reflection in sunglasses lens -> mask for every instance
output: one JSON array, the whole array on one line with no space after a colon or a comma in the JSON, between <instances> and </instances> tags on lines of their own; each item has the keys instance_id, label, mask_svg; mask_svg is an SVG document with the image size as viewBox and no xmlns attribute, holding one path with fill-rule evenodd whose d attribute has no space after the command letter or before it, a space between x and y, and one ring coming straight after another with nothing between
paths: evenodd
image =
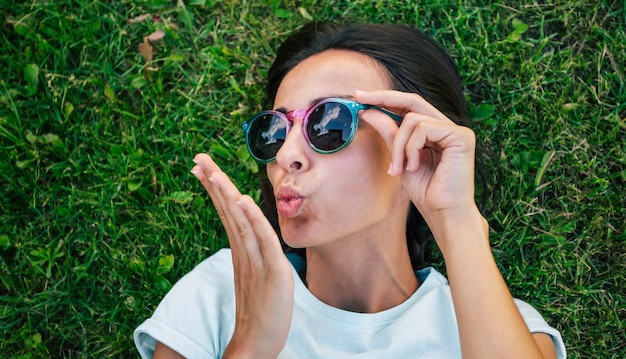
<instances>
[{"instance_id":1,"label":"reflection in sunglasses lens","mask_svg":"<svg viewBox=\"0 0 626 359\"><path fill-rule=\"evenodd\" d=\"M331 151L340 148L348 139L352 131L352 115L350 110L344 104L330 102L330 103L321 104L312 111L308 119L307 134L311 142L317 149L325 151Z\"/></svg>"},{"instance_id":2,"label":"reflection in sunglasses lens","mask_svg":"<svg viewBox=\"0 0 626 359\"><path fill-rule=\"evenodd\" d=\"M250 148L254 151L255 156L262 159L269 159L274 157L286 138L286 128L285 123L280 117L270 114L266 114L256 119L253 123L249 133Z\"/></svg>"}]
</instances>

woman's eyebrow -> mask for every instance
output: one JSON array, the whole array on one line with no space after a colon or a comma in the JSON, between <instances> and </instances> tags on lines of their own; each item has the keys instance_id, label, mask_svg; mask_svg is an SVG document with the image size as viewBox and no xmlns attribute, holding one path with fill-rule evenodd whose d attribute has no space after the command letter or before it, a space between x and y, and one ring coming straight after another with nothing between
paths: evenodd
<instances>
[{"instance_id":1,"label":"woman's eyebrow","mask_svg":"<svg viewBox=\"0 0 626 359\"><path fill-rule=\"evenodd\" d=\"M313 107L314 106L324 100L331 98L351 99L355 98L354 97L353 95L331 95L333 96L328 96L316 98L309 102L309 108Z\"/></svg>"},{"instance_id":2,"label":"woman's eyebrow","mask_svg":"<svg viewBox=\"0 0 626 359\"><path fill-rule=\"evenodd\" d=\"M316 98L310 101L308 105L308 109L316 105L322 101L331 98L337 98L353 100L355 96L351 95L346 95L335 95L327 96ZM288 112L286 108L282 107L273 110L275 111L284 113Z\"/></svg>"}]
</instances>

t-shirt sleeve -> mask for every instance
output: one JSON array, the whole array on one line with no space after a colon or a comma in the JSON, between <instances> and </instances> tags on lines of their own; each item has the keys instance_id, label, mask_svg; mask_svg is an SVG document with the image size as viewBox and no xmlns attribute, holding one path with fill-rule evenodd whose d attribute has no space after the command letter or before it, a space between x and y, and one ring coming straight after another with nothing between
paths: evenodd
<instances>
[{"instance_id":1,"label":"t-shirt sleeve","mask_svg":"<svg viewBox=\"0 0 626 359\"><path fill-rule=\"evenodd\" d=\"M235 305L231 255L229 250L222 250L201 263L177 282L160 303L151 318L144 321L134 332L134 338L135 344L142 358L152 358L157 342L161 342L177 352L187 358L215 358L220 356L223 349L229 341L234 329Z\"/></svg>"},{"instance_id":2,"label":"t-shirt sleeve","mask_svg":"<svg viewBox=\"0 0 626 359\"><path fill-rule=\"evenodd\" d=\"M543 333L547 334L551 337L555 347L558 359L566 359L566 352L564 342L561 335L558 330L548 325L548 324L537 310L527 303L521 300L515 299L515 302L531 333Z\"/></svg>"},{"instance_id":3,"label":"t-shirt sleeve","mask_svg":"<svg viewBox=\"0 0 626 359\"><path fill-rule=\"evenodd\" d=\"M215 354L202 347L200 343L195 342L190 336L173 328L169 324L153 318L149 318L137 328L134 334L134 338L136 346L142 358L146 359L153 357L157 341L165 344L175 350L186 358L207 358L216 357Z\"/></svg>"}]
</instances>

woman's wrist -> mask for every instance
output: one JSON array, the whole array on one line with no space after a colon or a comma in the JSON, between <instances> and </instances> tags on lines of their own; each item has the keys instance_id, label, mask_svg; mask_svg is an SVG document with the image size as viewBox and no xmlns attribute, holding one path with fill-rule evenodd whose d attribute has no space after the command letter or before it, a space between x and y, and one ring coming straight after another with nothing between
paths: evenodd
<instances>
[{"instance_id":1,"label":"woman's wrist","mask_svg":"<svg viewBox=\"0 0 626 359\"><path fill-rule=\"evenodd\" d=\"M489 228L488 223L476 205L470 205L449 210L441 211L430 213L424 217L445 259L449 256L453 256L455 252L466 253L467 250L479 250L480 248L489 249Z\"/></svg>"}]
</instances>

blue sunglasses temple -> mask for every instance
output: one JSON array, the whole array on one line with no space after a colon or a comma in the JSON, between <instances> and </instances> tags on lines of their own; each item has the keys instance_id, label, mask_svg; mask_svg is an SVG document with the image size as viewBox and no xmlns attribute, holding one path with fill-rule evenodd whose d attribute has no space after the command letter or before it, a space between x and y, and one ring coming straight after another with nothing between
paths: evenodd
<instances>
[{"instance_id":1,"label":"blue sunglasses temple","mask_svg":"<svg viewBox=\"0 0 626 359\"><path fill-rule=\"evenodd\" d=\"M383 108L373 105L364 105L365 107L365 109L375 109L380 111L384 113L397 122L402 122L403 118L401 116L387 110Z\"/></svg>"}]
</instances>

